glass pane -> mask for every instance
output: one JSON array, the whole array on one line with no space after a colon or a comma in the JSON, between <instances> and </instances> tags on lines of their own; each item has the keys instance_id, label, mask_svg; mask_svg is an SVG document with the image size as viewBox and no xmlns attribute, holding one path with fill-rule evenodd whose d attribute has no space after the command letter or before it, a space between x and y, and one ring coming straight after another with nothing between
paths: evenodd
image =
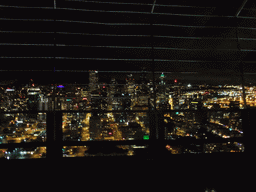
<instances>
[{"instance_id":1,"label":"glass pane","mask_svg":"<svg viewBox=\"0 0 256 192\"><path fill-rule=\"evenodd\" d=\"M11 143L33 142L46 142L46 113L11 113L9 114L5 113L1 113L0 115L1 119L0 134L0 144Z\"/></svg>"},{"instance_id":2,"label":"glass pane","mask_svg":"<svg viewBox=\"0 0 256 192\"><path fill-rule=\"evenodd\" d=\"M0 158L4 158L9 160L10 159L27 159L42 158L46 158L46 147L34 147L32 148L12 148L0 149Z\"/></svg>"},{"instance_id":3,"label":"glass pane","mask_svg":"<svg viewBox=\"0 0 256 192\"><path fill-rule=\"evenodd\" d=\"M62 124L63 132L63 141L77 141L100 140L113 140L117 141L124 140L148 140L150 132L149 129L149 122L146 112L134 112L106 113L100 113L98 110L94 113L83 113L79 112L75 113L63 113L63 120Z\"/></svg>"}]
</instances>

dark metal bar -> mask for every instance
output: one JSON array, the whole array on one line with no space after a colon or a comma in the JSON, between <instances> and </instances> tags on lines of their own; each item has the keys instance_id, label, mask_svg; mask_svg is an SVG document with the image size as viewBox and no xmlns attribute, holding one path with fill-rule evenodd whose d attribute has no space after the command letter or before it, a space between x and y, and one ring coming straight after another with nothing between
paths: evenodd
<instances>
[{"instance_id":1,"label":"dark metal bar","mask_svg":"<svg viewBox=\"0 0 256 192\"><path fill-rule=\"evenodd\" d=\"M153 13L156 1L157 0L154 0L154 2L152 6L151 13Z\"/></svg>"},{"instance_id":2,"label":"dark metal bar","mask_svg":"<svg viewBox=\"0 0 256 192\"><path fill-rule=\"evenodd\" d=\"M256 115L256 110L254 109L245 109L242 114L243 124L244 140L245 149L245 153L250 156L254 155L255 148L255 144L254 139L256 131L255 127L256 121L255 117Z\"/></svg>"},{"instance_id":3,"label":"dark metal bar","mask_svg":"<svg viewBox=\"0 0 256 192\"><path fill-rule=\"evenodd\" d=\"M238 30L238 17L234 18L236 19L236 24L237 28L236 29L237 43L237 47L239 51L239 65L241 80L243 94L241 95L243 96L244 108L245 109L247 108L246 99L246 95L244 85L244 75L243 64L242 53L239 41ZM243 2L245 3L243 4L245 4L247 0Z\"/></svg>"},{"instance_id":4,"label":"dark metal bar","mask_svg":"<svg viewBox=\"0 0 256 192\"><path fill-rule=\"evenodd\" d=\"M151 156L156 156L158 150L159 152L159 146L155 146L157 145L158 134L158 130L159 128L157 124L157 119L156 100L156 92L155 73L155 67L154 48L154 30L153 23L154 15L152 14L153 12L154 5L153 5L150 17L151 35L152 57L152 67L153 85L153 110L149 109L149 113L148 113L150 121L149 123L150 129L150 141L152 141L149 146ZM154 3L155 5L155 0Z\"/></svg>"},{"instance_id":5,"label":"dark metal bar","mask_svg":"<svg viewBox=\"0 0 256 192\"><path fill-rule=\"evenodd\" d=\"M248 0L244 0L242 4L237 11L235 16L238 17L241 11L245 5Z\"/></svg>"},{"instance_id":6,"label":"dark metal bar","mask_svg":"<svg viewBox=\"0 0 256 192\"><path fill-rule=\"evenodd\" d=\"M233 138L224 139L220 138L208 139L203 139L185 138L174 140L164 140L160 141L142 140L121 141L65 141L61 142L61 146L85 146L102 145L106 146L121 145L136 145L141 146L160 143L167 145L168 144L177 145L177 144L181 145L196 144L217 143L238 142L242 143L246 140L242 137L235 137ZM2 144L1 143L0 148L21 148L40 147L38 146L45 147L51 147L53 143L45 142L32 142L30 143L16 143Z\"/></svg>"},{"instance_id":7,"label":"dark metal bar","mask_svg":"<svg viewBox=\"0 0 256 192\"><path fill-rule=\"evenodd\" d=\"M148 145L152 143L152 141L148 140L129 140L125 141L63 141L62 144L64 146L86 146L101 145L105 146L112 145Z\"/></svg>"},{"instance_id":8,"label":"dark metal bar","mask_svg":"<svg viewBox=\"0 0 256 192\"><path fill-rule=\"evenodd\" d=\"M99 113L118 113L125 112L130 113L143 112L147 113L149 111L147 110L112 110L113 111L107 110L99 110L98 114ZM244 110L242 109L233 109L227 108L229 109L204 109L205 111L210 112L220 111L227 112L240 112ZM59 111L63 113L91 113L94 111L90 110L57 110L55 111ZM163 110L163 112L196 112L199 110L187 109L176 109L172 110ZM4 111L5 112L0 112L1 113L5 114L22 113L31 113L31 111L12 111L8 112ZM43 111L35 111L38 113L47 113L52 111L41 110Z\"/></svg>"},{"instance_id":9,"label":"dark metal bar","mask_svg":"<svg viewBox=\"0 0 256 192\"><path fill-rule=\"evenodd\" d=\"M154 106L153 108L155 112L156 109L156 94L155 79L155 67L154 52L154 40L153 33L154 35L153 20L153 16L155 15L151 14L150 16L150 20L151 32L152 32L151 34L151 38L152 54L152 68L153 84L153 92L154 102Z\"/></svg>"},{"instance_id":10,"label":"dark metal bar","mask_svg":"<svg viewBox=\"0 0 256 192\"><path fill-rule=\"evenodd\" d=\"M12 143L4 144L0 144L0 148L24 148L39 147L47 147L47 142L30 142L28 143Z\"/></svg>"},{"instance_id":11,"label":"dark metal bar","mask_svg":"<svg viewBox=\"0 0 256 192\"><path fill-rule=\"evenodd\" d=\"M47 113L47 154L47 158L55 159L56 158L61 158L62 156L62 117L62 113L53 111L54 112L51 112Z\"/></svg>"}]
</instances>

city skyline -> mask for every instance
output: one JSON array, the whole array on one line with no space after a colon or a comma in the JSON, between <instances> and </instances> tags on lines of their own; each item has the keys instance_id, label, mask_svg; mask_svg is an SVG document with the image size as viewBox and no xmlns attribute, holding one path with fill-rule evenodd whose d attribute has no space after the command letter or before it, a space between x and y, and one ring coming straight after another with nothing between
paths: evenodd
<instances>
[{"instance_id":1,"label":"city skyline","mask_svg":"<svg viewBox=\"0 0 256 192\"><path fill-rule=\"evenodd\" d=\"M89 72L44 72L37 71L33 72L25 72L21 71L19 72L1 72L1 76L0 81L1 84L5 84L9 81L15 81L19 84L25 84L31 79L33 79L40 84L47 85L47 84L58 83L60 84L65 83L89 84ZM221 84L219 85L230 84L237 85L242 84L241 77L239 74L215 74L208 72L203 74L195 72L188 73L188 72L181 73L169 72L164 72L165 76L168 81L172 81L177 78L179 82L183 82L190 83L188 82L199 84L212 84L216 85ZM139 77L142 71L138 71L135 74L134 71L128 72L107 72L99 71L99 81L103 82L107 82L107 83L111 81L111 77L115 77L121 83L125 83L125 79L127 74L132 74L136 80L139 80ZM244 76L244 80L246 85L256 85L256 76L252 73L245 73ZM158 71L160 72L154 72L156 81L163 71ZM152 72L147 72L146 75L152 79ZM22 73L24 75L19 75Z\"/></svg>"}]
</instances>

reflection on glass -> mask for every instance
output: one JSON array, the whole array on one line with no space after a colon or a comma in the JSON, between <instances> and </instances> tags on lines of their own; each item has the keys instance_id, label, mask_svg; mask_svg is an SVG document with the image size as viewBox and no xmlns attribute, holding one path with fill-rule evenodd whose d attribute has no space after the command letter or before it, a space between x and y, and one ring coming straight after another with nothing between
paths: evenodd
<instances>
[{"instance_id":1,"label":"reflection on glass","mask_svg":"<svg viewBox=\"0 0 256 192\"><path fill-rule=\"evenodd\" d=\"M149 135L149 127L147 115L145 112L141 112L133 113L129 112L111 113L105 113L101 114L96 112L97 113L64 113L63 116L62 129L63 127L63 141L77 141L100 140L113 140L117 141L126 140L147 140Z\"/></svg>"},{"instance_id":2,"label":"reflection on glass","mask_svg":"<svg viewBox=\"0 0 256 192\"><path fill-rule=\"evenodd\" d=\"M46 147L34 147L32 148L14 148L0 149L0 158L4 158L9 160L10 159L27 159L42 158L46 158Z\"/></svg>"},{"instance_id":3,"label":"reflection on glass","mask_svg":"<svg viewBox=\"0 0 256 192\"><path fill-rule=\"evenodd\" d=\"M0 144L11 143L33 142L46 142L46 113L38 113L32 114L18 113L8 114L4 113L6 114L1 114L0 136Z\"/></svg>"}]
</instances>

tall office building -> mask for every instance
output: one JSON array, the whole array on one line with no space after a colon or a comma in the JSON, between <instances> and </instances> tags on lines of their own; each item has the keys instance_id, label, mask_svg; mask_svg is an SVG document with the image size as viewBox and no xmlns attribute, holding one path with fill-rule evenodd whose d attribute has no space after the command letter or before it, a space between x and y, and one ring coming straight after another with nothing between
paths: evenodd
<instances>
[{"instance_id":1,"label":"tall office building","mask_svg":"<svg viewBox=\"0 0 256 192\"><path fill-rule=\"evenodd\" d=\"M159 102L159 107L162 108L166 108L166 105L168 101L168 95L166 91L166 76L162 73L159 78L160 80L159 85L158 83L157 95L158 97L157 98Z\"/></svg>"},{"instance_id":2,"label":"tall office building","mask_svg":"<svg viewBox=\"0 0 256 192\"><path fill-rule=\"evenodd\" d=\"M117 83L116 79L112 77L110 83L108 91L108 100L107 100L109 108L112 109L113 100L115 92L117 88Z\"/></svg>"},{"instance_id":3,"label":"tall office building","mask_svg":"<svg viewBox=\"0 0 256 192\"><path fill-rule=\"evenodd\" d=\"M30 110L38 110L40 95L40 88L36 87L37 88L31 87L27 89L27 95L28 99L27 103L29 111Z\"/></svg>"},{"instance_id":4,"label":"tall office building","mask_svg":"<svg viewBox=\"0 0 256 192\"><path fill-rule=\"evenodd\" d=\"M142 85L147 85L147 75L145 71L142 71L140 75L140 78L139 83Z\"/></svg>"},{"instance_id":5,"label":"tall office building","mask_svg":"<svg viewBox=\"0 0 256 192\"><path fill-rule=\"evenodd\" d=\"M131 104L132 106L135 105L135 98L136 94L135 96L136 87L134 78L132 74L129 74L125 80L126 80L125 91L127 92L131 99Z\"/></svg>"},{"instance_id":6,"label":"tall office building","mask_svg":"<svg viewBox=\"0 0 256 192\"><path fill-rule=\"evenodd\" d=\"M138 93L138 105L144 106L148 106L148 102L150 101L148 101L150 98L149 92L148 90L144 88L145 89L141 89Z\"/></svg>"},{"instance_id":7,"label":"tall office building","mask_svg":"<svg viewBox=\"0 0 256 192\"><path fill-rule=\"evenodd\" d=\"M98 75L98 71L96 70L89 70L89 91L92 92L94 91L98 91L98 82L99 78ZM91 100L91 97L89 97L89 100Z\"/></svg>"},{"instance_id":8,"label":"tall office building","mask_svg":"<svg viewBox=\"0 0 256 192\"><path fill-rule=\"evenodd\" d=\"M90 70L89 73L89 83L90 91L92 91L97 90L98 86L98 71L96 70Z\"/></svg>"},{"instance_id":9,"label":"tall office building","mask_svg":"<svg viewBox=\"0 0 256 192\"><path fill-rule=\"evenodd\" d=\"M139 85L140 90L143 90L143 92L148 92L149 91L148 88L149 90L147 78L146 75L146 74L143 70L140 76Z\"/></svg>"},{"instance_id":10,"label":"tall office building","mask_svg":"<svg viewBox=\"0 0 256 192\"><path fill-rule=\"evenodd\" d=\"M100 99L101 100L99 92L95 90L96 91L92 91L91 94L91 109L94 110L100 110L101 108L101 103Z\"/></svg>"},{"instance_id":11,"label":"tall office building","mask_svg":"<svg viewBox=\"0 0 256 192\"><path fill-rule=\"evenodd\" d=\"M176 109L180 109L180 106L179 101L181 93L181 89L179 85L178 84L177 80L175 78L174 82L173 91L173 100L172 98L173 104L173 108Z\"/></svg>"},{"instance_id":12,"label":"tall office building","mask_svg":"<svg viewBox=\"0 0 256 192\"><path fill-rule=\"evenodd\" d=\"M40 88L36 87L38 88L31 87L27 89L27 98L28 96L27 104L28 110L31 110L31 113L29 114L31 118L37 119L37 112L36 112L39 108L40 92Z\"/></svg>"},{"instance_id":13,"label":"tall office building","mask_svg":"<svg viewBox=\"0 0 256 192\"><path fill-rule=\"evenodd\" d=\"M113 97L115 93L117 88L117 84L118 84L115 78L111 78L110 84L109 87L109 96L112 97Z\"/></svg>"},{"instance_id":14,"label":"tall office building","mask_svg":"<svg viewBox=\"0 0 256 192\"><path fill-rule=\"evenodd\" d=\"M40 94L39 104L38 109L38 110L42 111L40 110L48 110L47 104L48 100L43 94Z\"/></svg>"},{"instance_id":15,"label":"tall office building","mask_svg":"<svg viewBox=\"0 0 256 192\"><path fill-rule=\"evenodd\" d=\"M135 81L133 75L131 74L129 75L127 75L126 82L126 89L127 93L131 95L132 96L134 96L135 85Z\"/></svg>"},{"instance_id":16,"label":"tall office building","mask_svg":"<svg viewBox=\"0 0 256 192\"><path fill-rule=\"evenodd\" d=\"M100 106L102 110L107 110L108 108L108 100L109 100L107 88L107 83L103 82L99 83L100 87L99 88L99 92L100 102Z\"/></svg>"}]
</instances>

